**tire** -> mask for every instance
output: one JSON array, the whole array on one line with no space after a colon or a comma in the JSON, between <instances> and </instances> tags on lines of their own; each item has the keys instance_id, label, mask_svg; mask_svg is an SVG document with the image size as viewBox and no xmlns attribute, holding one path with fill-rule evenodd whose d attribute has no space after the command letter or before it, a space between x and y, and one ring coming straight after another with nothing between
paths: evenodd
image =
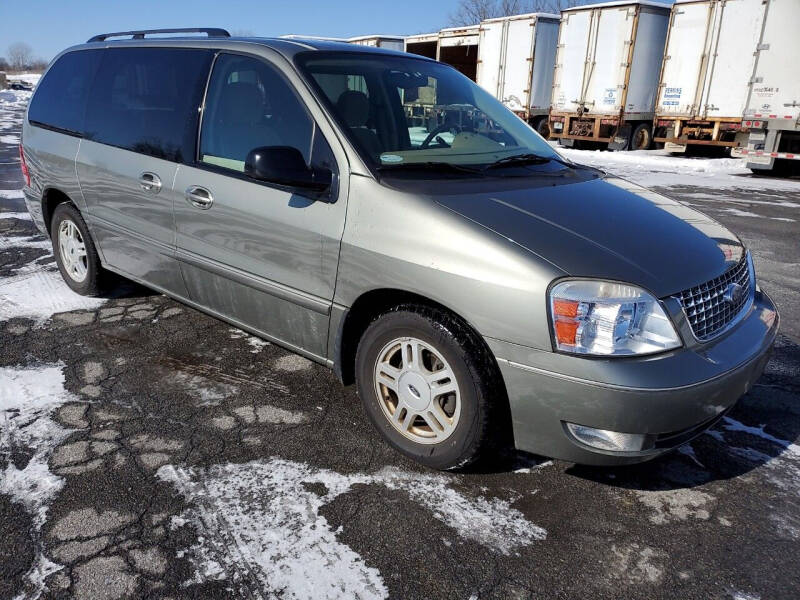
<instances>
[{"instance_id":1,"label":"tire","mask_svg":"<svg viewBox=\"0 0 800 600\"><path fill-rule=\"evenodd\" d=\"M639 123L633 130L630 137L628 147L631 150L645 150L650 149L653 139L651 128L647 123Z\"/></svg>"},{"instance_id":2,"label":"tire","mask_svg":"<svg viewBox=\"0 0 800 600\"><path fill-rule=\"evenodd\" d=\"M99 296L106 290L111 278L110 273L102 268L100 260L86 224L80 213L72 204L63 203L58 205L54 211L51 223L51 235L54 255L60 272L65 282L72 290L81 295L88 296ZM71 258L61 255L65 252L74 250L76 253ZM81 247L77 242L81 243L86 256L81 256ZM81 267L76 267L76 261L81 263ZM80 274L85 270L84 276Z\"/></svg>"},{"instance_id":3,"label":"tire","mask_svg":"<svg viewBox=\"0 0 800 600\"><path fill-rule=\"evenodd\" d=\"M370 324L360 340L355 363L358 393L369 419L392 447L423 465L440 470L462 468L489 454L488 449L505 441L504 434L508 402L494 362L480 339L465 325L445 311L417 305L403 305L383 314ZM455 377L440 379L440 389L447 389L455 381L456 392L436 396L418 374L438 370L439 374L449 372ZM398 376L391 384L385 375L378 379L378 366L384 369L393 365ZM406 361L403 356L412 354L407 349L418 346L417 361ZM420 404L413 407L400 397L405 398ZM449 430L440 424L445 422L442 417L448 421ZM413 368L416 363L422 364L422 368ZM421 393L411 396L418 391L413 386L418 386ZM430 409L421 407L427 401Z\"/></svg>"},{"instance_id":4,"label":"tire","mask_svg":"<svg viewBox=\"0 0 800 600\"><path fill-rule=\"evenodd\" d=\"M546 117L541 117L535 125L535 130L546 140L548 140L551 134L551 130L548 118Z\"/></svg>"}]
</instances>

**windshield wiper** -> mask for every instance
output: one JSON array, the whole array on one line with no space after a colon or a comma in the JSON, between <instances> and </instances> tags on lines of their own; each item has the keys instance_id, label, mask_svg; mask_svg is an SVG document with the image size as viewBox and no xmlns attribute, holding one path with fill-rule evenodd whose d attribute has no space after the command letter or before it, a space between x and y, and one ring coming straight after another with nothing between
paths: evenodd
<instances>
[{"instance_id":1,"label":"windshield wiper","mask_svg":"<svg viewBox=\"0 0 800 600\"><path fill-rule=\"evenodd\" d=\"M575 168L576 165L568 161L557 156L550 156L533 153L525 153L499 159L483 168L484 171L498 167L529 164L540 164L550 162L557 162L569 168Z\"/></svg>"},{"instance_id":2,"label":"windshield wiper","mask_svg":"<svg viewBox=\"0 0 800 600\"><path fill-rule=\"evenodd\" d=\"M437 171L441 172L446 171L475 174L481 174L483 170L452 163L440 161L429 161L425 162L413 162L392 164L390 165L384 164L377 167L377 171L419 170Z\"/></svg>"}]
</instances>

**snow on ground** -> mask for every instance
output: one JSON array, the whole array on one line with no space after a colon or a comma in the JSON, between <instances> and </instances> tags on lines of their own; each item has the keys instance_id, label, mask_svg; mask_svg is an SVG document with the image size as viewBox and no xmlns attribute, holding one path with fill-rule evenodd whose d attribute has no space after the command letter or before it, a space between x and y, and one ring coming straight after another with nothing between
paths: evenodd
<instances>
[{"instance_id":1,"label":"snow on ground","mask_svg":"<svg viewBox=\"0 0 800 600\"><path fill-rule=\"evenodd\" d=\"M41 326L57 313L79 310L95 310L107 300L81 296L72 291L64 282L60 272L52 267L32 263L19 270L17 275L0 279L0 321L15 318L26 318L34 320L36 326ZM8 244L17 247L50 248L50 242L27 238ZM15 238L0 239L0 248L6 243Z\"/></svg>"},{"instance_id":2,"label":"snow on ground","mask_svg":"<svg viewBox=\"0 0 800 600\"><path fill-rule=\"evenodd\" d=\"M5 455L8 464L0 474L0 492L23 504L32 516L35 533L37 539L46 520L49 504L63 485L63 479L49 471L48 460L52 452L71 432L53 421L52 413L59 405L79 400L64 388L64 363L56 363L0 368L0 454ZM37 543L36 558L26 577L33 589L42 591L45 578L62 567L48 560L42 551L41 543ZM34 452L27 463L19 468L11 458L13 451L23 449Z\"/></svg>"},{"instance_id":3,"label":"snow on ground","mask_svg":"<svg viewBox=\"0 0 800 600\"><path fill-rule=\"evenodd\" d=\"M561 147L555 147L560 154L573 161L606 170L611 173L648 187L669 187L693 185L718 189L797 191L799 185L796 181L774 178L755 177L746 167L744 159L724 158L701 158L674 156L663 150L655 150L620 152L578 150Z\"/></svg>"},{"instance_id":4,"label":"snow on ground","mask_svg":"<svg viewBox=\"0 0 800 600\"><path fill-rule=\"evenodd\" d=\"M164 466L156 474L163 480L173 483L181 494L196 507L188 510L173 526L191 523L198 529L199 544L190 551L196 567L196 581L231 578L236 583L241 568L264 589L282 593L284 598L386 598L388 593L380 573L368 565L347 545L340 541L319 509L358 484L379 485L405 493L463 538L478 542L506 555L546 537L546 531L528 520L505 500L468 497L452 488L453 477L435 474L414 474L387 468L375 474L345 475L292 461L274 458L264 461L214 466L208 469L188 469L177 466Z\"/></svg>"}]
</instances>

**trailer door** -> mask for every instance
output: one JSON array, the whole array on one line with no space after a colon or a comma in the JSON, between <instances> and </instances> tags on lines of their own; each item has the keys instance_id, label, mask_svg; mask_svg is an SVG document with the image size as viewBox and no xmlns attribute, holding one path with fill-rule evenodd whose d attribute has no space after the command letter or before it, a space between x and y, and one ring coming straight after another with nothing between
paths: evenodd
<instances>
[{"instance_id":1,"label":"trailer door","mask_svg":"<svg viewBox=\"0 0 800 600\"><path fill-rule=\"evenodd\" d=\"M502 90L502 101L510 110L528 112L531 83L532 62L536 25L535 18L525 18L508 20L505 68Z\"/></svg>"},{"instance_id":2,"label":"trailer door","mask_svg":"<svg viewBox=\"0 0 800 600\"><path fill-rule=\"evenodd\" d=\"M765 6L762 0L728 0L721 8L718 31L710 63L702 109L704 118L718 117L722 118L731 117L742 118L745 109L748 93L748 83L752 75L755 59L755 53L761 33Z\"/></svg>"},{"instance_id":3,"label":"trailer door","mask_svg":"<svg viewBox=\"0 0 800 600\"><path fill-rule=\"evenodd\" d=\"M553 108L560 112L575 112L582 101L582 97L584 78L587 68L587 51L592 31L592 10L580 10L575 12L566 13L561 22L559 34L559 44L554 78L553 97Z\"/></svg>"},{"instance_id":4,"label":"trailer door","mask_svg":"<svg viewBox=\"0 0 800 600\"><path fill-rule=\"evenodd\" d=\"M758 55L753 85L747 113L763 114L766 119L773 114L779 119L786 120L788 128L793 128L794 123L800 118L800 78L797 74L797 60L800 55L800 34L797 26L800 21L800 4L795 0L770 0L767 7L766 21Z\"/></svg>"},{"instance_id":5,"label":"trailer door","mask_svg":"<svg viewBox=\"0 0 800 600\"><path fill-rule=\"evenodd\" d=\"M491 21L482 23L480 28L477 73L476 82L482 87L497 98L502 101L502 72L504 65L503 57L506 45L505 36L507 21Z\"/></svg>"},{"instance_id":6,"label":"trailer door","mask_svg":"<svg viewBox=\"0 0 800 600\"><path fill-rule=\"evenodd\" d=\"M697 108L695 99L700 97L702 82L705 78L705 63L703 58L711 38L714 4L710 1L676 6L672 13L668 42L666 47L656 111L658 115L686 117L695 117Z\"/></svg>"},{"instance_id":7,"label":"trailer door","mask_svg":"<svg viewBox=\"0 0 800 600\"><path fill-rule=\"evenodd\" d=\"M590 72L586 86L585 103L589 114L617 114L622 109L628 69L629 52L633 39L635 16L635 9L626 7L622 8L610 7L596 11L598 20L594 45L589 66Z\"/></svg>"}]
</instances>

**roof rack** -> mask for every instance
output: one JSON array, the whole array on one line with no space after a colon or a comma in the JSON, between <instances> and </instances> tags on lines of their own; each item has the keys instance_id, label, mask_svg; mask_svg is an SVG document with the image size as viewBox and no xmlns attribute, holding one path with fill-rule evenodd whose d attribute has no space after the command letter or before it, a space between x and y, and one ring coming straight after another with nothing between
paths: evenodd
<instances>
[{"instance_id":1,"label":"roof rack","mask_svg":"<svg viewBox=\"0 0 800 600\"><path fill-rule=\"evenodd\" d=\"M218 28L176 28L174 29L157 29L107 33L94 36L87 41L87 43L106 41L109 38L114 37L131 36L131 39L144 39L146 35L157 34L182 33L206 33L208 37L231 37L229 32L224 29Z\"/></svg>"}]
</instances>

